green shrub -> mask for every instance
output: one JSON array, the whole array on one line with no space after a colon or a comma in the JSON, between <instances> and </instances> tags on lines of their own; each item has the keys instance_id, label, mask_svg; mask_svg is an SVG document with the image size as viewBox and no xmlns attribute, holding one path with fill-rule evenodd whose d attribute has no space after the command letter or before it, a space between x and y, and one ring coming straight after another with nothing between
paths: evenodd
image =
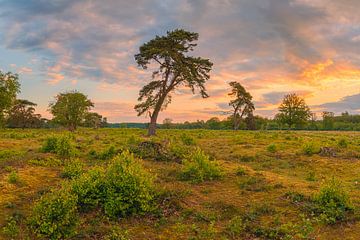
<instances>
[{"instance_id":1,"label":"green shrub","mask_svg":"<svg viewBox=\"0 0 360 240\"><path fill-rule=\"evenodd\" d=\"M188 135L184 133L180 135L180 138L183 144L186 145L190 146L191 145L196 145L195 139L191 136Z\"/></svg>"},{"instance_id":2,"label":"green shrub","mask_svg":"<svg viewBox=\"0 0 360 240\"><path fill-rule=\"evenodd\" d=\"M104 196L104 185L105 187L104 178L104 168L98 167L90 170L79 177L71 181L70 186L73 193L77 195L78 201L78 206L79 210L84 212L93 209L98 206L103 202Z\"/></svg>"},{"instance_id":3,"label":"green shrub","mask_svg":"<svg viewBox=\"0 0 360 240\"><path fill-rule=\"evenodd\" d=\"M79 177L84 171L84 167L85 165L80 159L76 158L77 159L70 159L67 161L66 162L63 170L61 174L62 177L71 179Z\"/></svg>"},{"instance_id":4,"label":"green shrub","mask_svg":"<svg viewBox=\"0 0 360 240\"><path fill-rule=\"evenodd\" d=\"M315 214L317 214L322 221L328 224L333 224L337 222L337 221L341 221L345 219L347 213L352 211L353 207L351 203L347 192L346 192L341 188L341 184L337 180L333 179L326 183L321 189L319 193L314 197L313 202L314 203L313 210Z\"/></svg>"},{"instance_id":5,"label":"green shrub","mask_svg":"<svg viewBox=\"0 0 360 240\"><path fill-rule=\"evenodd\" d=\"M190 157L183 162L184 165L182 170L181 177L184 180L190 180L196 183L202 182L208 180L212 180L220 178L222 175L221 170L217 163L209 160L209 156L204 153L201 149L197 148L194 153L190 155Z\"/></svg>"},{"instance_id":6,"label":"green shrub","mask_svg":"<svg viewBox=\"0 0 360 240\"><path fill-rule=\"evenodd\" d=\"M129 215L146 213L153 209L153 202L155 194L152 175L145 171L140 161L127 151L125 151L114 158L106 168L95 168L75 179L70 183L72 191L78 198L79 209L85 211L99 206L103 208L106 215L113 218L118 217L124 217Z\"/></svg>"},{"instance_id":7,"label":"green shrub","mask_svg":"<svg viewBox=\"0 0 360 240\"><path fill-rule=\"evenodd\" d=\"M348 141L345 139L343 138L339 140L338 143L337 143L340 148L347 148L348 144Z\"/></svg>"},{"instance_id":8,"label":"green shrub","mask_svg":"<svg viewBox=\"0 0 360 240\"><path fill-rule=\"evenodd\" d=\"M269 146L268 144L267 151L271 153L275 153L277 150L277 148L275 144L270 144Z\"/></svg>"},{"instance_id":9,"label":"green shrub","mask_svg":"<svg viewBox=\"0 0 360 240\"><path fill-rule=\"evenodd\" d=\"M68 135L62 135L60 136L52 136L47 138L43 144L42 149L43 152L47 152L54 153L58 154L61 157L67 158L75 156L76 154L75 146L74 145L72 136Z\"/></svg>"},{"instance_id":10,"label":"green shrub","mask_svg":"<svg viewBox=\"0 0 360 240\"><path fill-rule=\"evenodd\" d=\"M242 176L247 175L247 173L246 169L242 168L244 167L239 166L236 170L236 175L238 176Z\"/></svg>"},{"instance_id":11,"label":"green shrub","mask_svg":"<svg viewBox=\"0 0 360 240\"><path fill-rule=\"evenodd\" d=\"M50 239L63 239L68 238L76 234L76 227L78 223L77 206L77 196L73 194L66 188L59 190L42 196L40 200L36 203L33 209L32 214L30 217L29 222L31 229L40 237L46 237Z\"/></svg>"},{"instance_id":12,"label":"green shrub","mask_svg":"<svg viewBox=\"0 0 360 240\"><path fill-rule=\"evenodd\" d=\"M12 171L8 176L8 182L12 184L14 184L19 183L20 179L20 178L17 173L16 171Z\"/></svg>"},{"instance_id":13,"label":"green shrub","mask_svg":"<svg viewBox=\"0 0 360 240\"><path fill-rule=\"evenodd\" d=\"M58 140L58 137L54 136L52 136L47 138L46 139L44 143L43 142L42 151L45 152L56 153L57 144Z\"/></svg>"},{"instance_id":14,"label":"green shrub","mask_svg":"<svg viewBox=\"0 0 360 240\"><path fill-rule=\"evenodd\" d=\"M89 155L91 158L103 160L107 160L112 158L120 151L117 151L113 145L111 145L106 149L98 153L94 150L91 150L89 153Z\"/></svg>"},{"instance_id":15,"label":"green shrub","mask_svg":"<svg viewBox=\"0 0 360 240\"><path fill-rule=\"evenodd\" d=\"M153 207L154 192L153 179L151 175L146 171L144 169L140 161L134 157L134 155L125 150L122 154L114 158L108 167L105 172L105 190L104 209L106 214L111 217L122 217L135 214L142 214L150 211Z\"/></svg>"},{"instance_id":16,"label":"green shrub","mask_svg":"<svg viewBox=\"0 0 360 240\"><path fill-rule=\"evenodd\" d=\"M234 238L238 237L245 231L246 225L243 220L242 217L238 216L236 216L230 220L226 228L227 231L230 236Z\"/></svg>"},{"instance_id":17,"label":"green shrub","mask_svg":"<svg viewBox=\"0 0 360 240\"><path fill-rule=\"evenodd\" d=\"M8 239L15 239L15 237L19 234L18 219L13 216L6 218L6 222L5 224L2 228L2 233L6 236L10 238Z\"/></svg>"},{"instance_id":18,"label":"green shrub","mask_svg":"<svg viewBox=\"0 0 360 240\"><path fill-rule=\"evenodd\" d=\"M305 155L311 156L311 155L319 153L320 151L319 147L314 144L316 143L311 142L307 142L302 146L302 150Z\"/></svg>"}]
</instances>

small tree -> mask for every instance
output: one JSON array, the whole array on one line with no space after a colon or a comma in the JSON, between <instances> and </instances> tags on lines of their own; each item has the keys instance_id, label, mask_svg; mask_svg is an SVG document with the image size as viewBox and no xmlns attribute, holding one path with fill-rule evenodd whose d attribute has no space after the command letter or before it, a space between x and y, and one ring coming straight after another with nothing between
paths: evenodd
<instances>
[{"instance_id":1,"label":"small tree","mask_svg":"<svg viewBox=\"0 0 360 240\"><path fill-rule=\"evenodd\" d=\"M170 129L172 125L172 121L174 121L170 118L165 118L163 121L163 128L168 129Z\"/></svg>"},{"instance_id":2,"label":"small tree","mask_svg":"<svg viewBox=\"0 0 360 240\"><path fill-rule=\"evenodd\" d=\"M84 120L85 116L94 105L87 97L87 96L77 91L67 92L58 94L55 98L55 102L49 104L49 110L52 114L54 116L53 121L67 127L70 131L74 131Z\"/></svg>"},{"instance_id":3,"label":"small tree","mask_svg":"<svg viewBox=\"0 0 360 240\"><path fill-rule=\"evenodd\" d=\"M213 65L209 60L198 57L188 56L187 54L192 51L197 44L193 43L198 39L198 34L179 29L168 32L166 36L158 36L141 46L138 54L135 55L135 60L139 66L145 69L152 63L157 64L157 69L153 73L153 79L150 83L146 85L140 90L138 99L141 103L137 104L135 108L139 116L145 113L149 114L150 120L148 131L148 135L155 135L157 119L160 111L166 108L171 101L171 97L170 93L180 86L189 87L194 94L196 88L200 89L200 95L204 98L208 97L205 87L206 81L210 78L209 73Z\"/></svg>"},{"instance_id":4,"label":"small tree","mask_svg":"<svg viewBox=\"0 0 360 240\"><path fill-rule=\"evenodd\" d=\"M20 92L20 85L18 75L10 72L4 73L0 70L0 126L1 128L4 124L5 117L6 115L13 105L15 103L17 94Z\"/></svg>"},{"instance_id":5,"label":"small tree","mask_svg":"<svg viewBox=\"0 0 360 240\"><path fill-rule=\"evenodd\" d=\"M27 100L19 99L17 100L16 100L14 105L9 112L9 115L7 119L7 123L8 127L13 128L37 128L41 127L44 123L43 119L42 119L40 114L35 114L35 109L34 107L38 105L34 103Z\"/></svg>"},{"instance_id":6,"label":"small tree","mask_svg":"<svg viewBox=\"0 0 360 240\"><path fill-rule=\"evenodd\" d=\"M305 100L294 93L285 96L280 106L279 107L279 112L276 116L276 119L281 123L285 124L290 128L295 125L301 126L305 124L311 116L310 108L306 105Z\"/></svg>"},{"instance_id":7,"label":"small tree","mask_svg":"<svg viewBox=\"0 0 360 240\"><path fill-rule=\"evenodd\" d=\"M235 99L231 100L229 104L233 109L232 112L233 124L234 130L238 130L243 117L247 117L252 114L255 109L254 105L252 102L252 97L249 92L247 92L243 86L240 83L236 82L230 82L229 84L232 88L230 93L228 95L232 97L235 97Z\"/></svg>"}]
</instances>

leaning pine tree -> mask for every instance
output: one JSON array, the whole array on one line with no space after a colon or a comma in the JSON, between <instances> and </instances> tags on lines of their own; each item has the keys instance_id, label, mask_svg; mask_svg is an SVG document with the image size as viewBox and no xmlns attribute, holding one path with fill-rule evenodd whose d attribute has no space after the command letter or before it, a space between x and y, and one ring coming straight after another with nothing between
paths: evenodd
<instances>
[{"instance_id":1,"label":"leaning pine tree","mask_svg":"<svg viewBox=\"0 0 360 240\"><path fill-rule=\"evenodd\" d=\"M152 81L146 85L140 90L138 100L141 102L134 107L139 116L144 114L148 114L150 118L150 122L148 131L148 135L155 135L157 119L160 111L166 108L171 101L171 93L177 88L183 86L190 88L194 95L196 88L199 89L200 95L204 98L208 97L204 84L210 78L209 74L213 64L207 59L187 55L192 51L197 44L193 42L198 39L198 33L190 32L178 29L173 31L167 32L167 36L158 36L141 46L138 54L135 55L135 59L139 66L146 70L149 65L155 63L157 67L152 76Z\"/></svg>"}]
</instances>

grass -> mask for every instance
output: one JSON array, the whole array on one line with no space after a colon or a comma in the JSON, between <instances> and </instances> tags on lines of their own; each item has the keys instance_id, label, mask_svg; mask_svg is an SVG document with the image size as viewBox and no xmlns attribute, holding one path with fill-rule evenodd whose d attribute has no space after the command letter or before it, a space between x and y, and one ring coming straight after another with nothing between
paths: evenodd
<instances>
[{"instance_id":1,"label":"grass","mask_svg":"<svg viewBox=\"0 0 360 240\"><path fill-rule=\"evenodd\" d=\"M32 217L32 210L36 203L58 189L67 182L75 180L92 169L105 168L111 164L114 157L126 150L136 149L135 156L144 155L143 168L154 177L154 186L156 194L153 201L157 209L137 215L128 215L114 219L106 216L103 208L93 207L78 213L78 225L73 231L73 239L292 239L357 239L360 234L359 208L360 204L360 139L359 132L257 131L160 130L155 138L144 138L146 131L137 129L80 129L69 138L66 132L55 130L14 130L4 129L0 135L0 239L36 239L37 232L32 231L26 220ZM165 156L159 162L159 156L152 155L152 149L139 149L143 142L159 143ZM214 162L221 168L221 177L206 177L213 167L207 168ZM335 156L328 156L318 153L323 146L337 151ZM333 178L342 180L339 189L327 184ZM200 161L190 159L201 148ZM179 176L188 171L189 181L183 181ZM60 143L56 148L50 139L61 139ZM347 211L348 207L347 202L351 202L351 211ZM337 208L333 208L333 202L338 203ZM338 209L345 209L339 215ZM86 206L78 206L81 211ZM48 148L44 151L45 142Z\"/></svg>"}]
</instances>

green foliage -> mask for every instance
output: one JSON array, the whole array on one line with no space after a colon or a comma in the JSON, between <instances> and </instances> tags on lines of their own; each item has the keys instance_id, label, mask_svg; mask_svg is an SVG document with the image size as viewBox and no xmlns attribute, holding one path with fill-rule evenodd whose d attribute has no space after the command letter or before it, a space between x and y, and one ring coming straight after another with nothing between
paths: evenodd
<instances>
[{"instance_id":1,"label":"green foliage","mask_svg":"<svg viewBox=\"0 0 360 240\"><path fill-rule=\"evenodd\" d=\"M180 138L183 144L188 146L192 145L196 145L196 142L194 138L184 133L180 135Z\"/></svg>"},{"instance_id":2,"label":"green foliage","mask_svg":"<svg viewBox=\"0 0 360 240\"><path fill-rule=\"evenodd\" d=\"M101 160L107 160L113 158L119 151L115 149L116 148L112 145L106 149L98 153L94 150L90 151L89 155L93 158Z\"/></svg>"},{"instance_id":3,"label":"green foliage","mask_svg":"<svg viewBox=\"0 0 360 240\"><path fill-rule=\"evenodd\" d=\"M45 142L44 142L42 147L42 151L45 152L55 153L61 157L66 158L74 157L76 155L76 151L72 136L70 135L65 134L63 135L57 136L53 136L46 138Z\"/></svg>"},{"instance_id":4,"label":"green foliage","mask_svg":"<svg viewBox=\"0 0 360 240\"><path fill-rule=\"evenodd\" d=\"M135 59L138 65L145 69L152 63L158 64L158 69L153 72L153 80L142 88L139 93L139 99L140 103L135 106L135 110L141 115L145 113L150 113L151 120L148 135L154 135L156 126L157 117L160 111L164 109L171 101L171 97L170 93L179 86L185 86L190 88L193 93L198 88L202 97L208 97L205 87L205 82L210 78L209 73L213 65L209 60L198 57L193 57L187 53L192 51L196 45L194 42L198 39L198 34L180 29L167 32L167 36L158 36L139 47L139 53L135 55Z\"/></svg>"},{"instance_id":5,"label":"green foliage","mask_svg":"<svg viewBox=\"0 0 360 240\"><path fill-rule=\"evenodd\" d=\"M244 167L239 166L236 170L236 175L238 176L242 176L247 175L247 173L246 169L242 168Z\"/></svg>"},{"instance_id":6,"label":"green foliage","mask_svg":"<svg viewBox=\"0 0 360 240\"><path fill-rule=\"evenodd\" d=\"M0 70L0 127L4 126L5 115L10 109L13 105L15 101L17 95L20 91L20 85L18 75L10 72L5 73Z\"/></svg>"},{"instance_id":7,"label":"green foliage","mask_svg":"<svg viewBox=\"0 0 360 240\"><path fill-rule=\"evenodd\" d=\"M217 179L222 176L221 170L217 163L209 160L209 156L204 153L199 147L189 157L188 159L184 160L183 165L184 165L182 170L181 177L184 180L189 180L195 183L203 182L204 181Z\"/></svg>"},{"instance_id":8,"label":"green foliage","mask_svg":"<svg viewBox=\"0 0 360 240\"><path fill-rule=\"evenodd\" d=\"M229 84L231 88L232 88L230 93L228 95L235 98L229 102L229 106L233 107L232 113L232 117L233 126L234 130L238 130L243 117L247 117L248 120L253 118L253 112L255 109L251 94L245 90L245 89L240 83L236 82L230 82Z\"/></svg>"},{"instance_id":9,"label":"green foliage","mask_svg":"<svg viewBox=\"0 0 360 240\"><path fill-rule=\"evenodd\" d=\"M285 96L280 106L279 107L279 111L280 113L276 115L276 119L280 122L284 124L287 124L289 128L291 128L295 125L303 126L309 119L311 115L310 109L309 108L306 104L304 99L293 93L294 94L289 94Z\"/></svg>"},{"instance_id":10,"label":"green foliage","mask_svg":"<svg viewBox=\"0 0 360 240\"><path fill-rule=\"evenodd\" d=\"M142 214L151 210L153 206L152 202L154 198L154 193L153 180L151 175L143 169L142 163L127 151L125 151L121 154L114 158L108 167L105 172L105 194L104 209L106 214L111 217L122 217L135 214Z\"/></svg>"},{"instance_id":11,"label":"green foliage","mask_svg":"<svg viewBox=\"0 0 360 240\"><path fill-rule=\"evenodd\" d=\"M76 158L77 159L70 159L65 162L65 165L63 170L61 174L62 177L71 179L79 177L84 171L84 167L85 165L80 159Z\"/></svg>"},{"instance_id":12,"label":"green foliage","mask_svg":"<svg viewBox=\"0 0 360 240\"><path fill-rule=\"evenodd\" d=\"M14 184L19 183L20 179L20 177L18 175L16 171L12 171L12 173L11 171L8 177L8 182L12 184Z\"/></svg>"},{"instance_id":13,"label":"green foliage","mask_svg":"<svg viewBox=\"0 0 360 240\"><path fill-rule=\"evenodd\" d=\"M145 171L140 161L127 151L124 151L113 159L109 165L104 169L98 168L89 171L71 182L72 191L78 196L78 202L81 210L87 210L99 206L103 207L106 215L113 218L137 214L143 214L152 210L153 208L154 192L153 179L151 175Z\"/></svg>"},{"instance_id":14,"label":"green foliage","mask_svg":"<svg viewBox=\"0 0 360 240\"><path fill-rule=\"evenodd\" d=\"M347 213L352 211L353 207L347 192L342 189L340 182L333 178L333 179L329 181L323 186L318 194L314 197L313 202L314 203L313 207L313 211L318 217L319 215L320 220L328 224L334 224L338 221L341 221L345 219Z\"/></svg>"},{"instance_id":15,"label":"green foliage","mask_svg":"<svg viewBox=\"0 0 360 240\"><path fill-rule=\"evenodd\" d=\"M61 125L65 126L71 131L76 130L77 126L79 126L84 120L89 111L94 105L87 97L87 96L79 92L75 91L67 92L58 94L55 98L55 102L51 103L49 106L51 114L54 116L53 121Z\"/></svg>"},{"instance_id":16,"label":"green foliage","mask_svg":"<svg viewBox=\"0 0 360 240\"><path fill-rule=\"evenodd\" d=\"M320 151L319 147L313 142L306 142L302 147L302 152L306 155L311 156L311 155L319 153Z\"/></svg>"},{"instance_id":17,"label":"green foliage","mask_svg":"<svg viewBox=\"0 0 360 240\"><path fill-rule=\"evenodd\" d=\"M5 225L2 228L2 233L6 236L10 238L8 239L16 239L19 233L19 229L18 224L19 219L13 216L7 217Z\"/></svg>"},{"instance_id":18,"label":"green foliage","mask_svg":"<svg viewBox=\"0 0 360 240\"><path fill-rule=\"evenodd\" d=\"M65 188L60 190L52 192L41 197L41 198L35 205L32 211L32 214L29 220L30 228L40 237L46 237L50 239L63 239L68 238L76 234L76 227L78 223L77 204L77 196L69 191L67 188Z\"/></svg>"},{"instance_id":19,"label":"green foliage","mask_svg":"<svg viewBox=\"0 0 360 240\"><path fill-rule=\"evenodd\" d=\"M339 143L337 143L340 148L347 148L348 144L348 141L346 139L342 138L337 142Z\"/></svg>"},{"instance_id":20,"label":"green foliage","mask_svg":"<svg viewBox=\"0 0 360 240\"><path fill-rule=\"evenodd\" d=\"M277 148L275 144L271 144L267 146L267 151L271 153L273 153L277 152Z\"/></svg>"},{"instance_id":21,"label":"green foliage","mask_svg":"<svg viewBox=\"0 0 360 240\"><path fill-rule=\"evenodd\" d=\"M36 166L51 167L63 166L63 162L59 159L55 157L49 156L51 157L43 158L30 159L28 162L28 163Z\"/></svg>"},{"instance_id":22,"label":"green foliage","mask_svg":"<svg viewBox=\"0 0 360 240\"><path fill-rule=\"evenodd\" d=\"M240 236L244 233L246 226L246 225L243 220L242 217L238 216L236 216L230 220L226 228L227 232L232 238L236 238Z\"/></svg>"}]
</instances>

